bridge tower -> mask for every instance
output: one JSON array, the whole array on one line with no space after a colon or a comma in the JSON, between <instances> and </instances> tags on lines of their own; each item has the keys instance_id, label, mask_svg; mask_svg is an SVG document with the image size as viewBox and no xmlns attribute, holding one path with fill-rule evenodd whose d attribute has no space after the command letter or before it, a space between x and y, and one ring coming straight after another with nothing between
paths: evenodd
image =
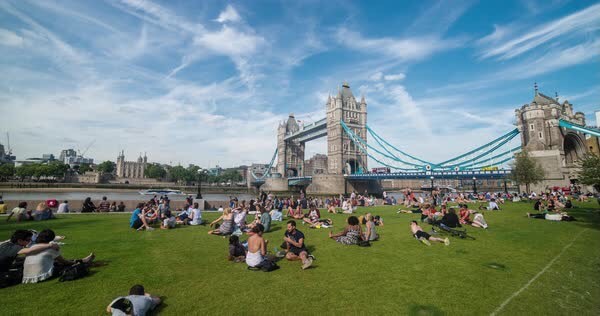
<instances>
[{"instance_id":1,"label":"bridge tower","mask_svg":"<svg viewBox=\"0 0 600 316\"><path fill-rule=\"evenodd\" d=\"M327 139L328 161L328 173L337 175L361 173L368 171L367 160L367 155L362 152L350 139L344 132L340 123L341 120L359 136L366 141L367 139L367 106L364 95L358 103L352 92L348 83L345 81L335 97L329 97L326 105L327 121Z\"/></svg>"},{"instance_id":2,"label":"bridge tower","mask_svg":"<svg viewBox=\"0 0 600 316\"><path fill-rule=\"evenodd\" d=\"M305 143L300 141L297 139L289 140L285 140L285 137L291 134L298 132L301 128L295 118L293 113L290 113L287 121L281 122L278 127L277 146L278 150L277 165L277 172L281 174L284 177L290 177L303 176L304 174Z\"/></svg>"},{"instance_id":3,"label":"bridge tower","mask_svg":"<svg viewBox=\"0 0 600 316\"><path fill-rule=\"evenodd\" d=\"M573 180L577 178L577 172L576 163L587 151L585 136L581 133L558 126L560 119L579 125L585 126L585 115L580 112L573 113L573 105L566 100L560 104L557 95L554 99L539 92L536 83L534 98L530 104L526 104L516 111L516 123L521 135L522 147L529 152L530 156L537 160L545 171L545 180L530 189L538 191L553 186L567 186Z\"/></svg>"}]
</instances>

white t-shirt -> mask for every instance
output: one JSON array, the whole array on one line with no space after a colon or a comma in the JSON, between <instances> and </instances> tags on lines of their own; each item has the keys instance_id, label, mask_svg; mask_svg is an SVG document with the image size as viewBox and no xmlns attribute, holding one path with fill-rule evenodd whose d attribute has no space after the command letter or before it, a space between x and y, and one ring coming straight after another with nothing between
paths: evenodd
<instances>
[{"instance_id":1,"label":"white t-shirt","mask_svg":"<svg viewBox=\"0 0 600 316\"><path fill-rule=\"evenodd\" d=\"M202 218L200 209L197 209L191 208L189 211L192 222L191 220L190 225L200 225L202 222Z\"/></svg>"},{"instance_id":2,"label":"white t-shirt","mask_svg":"<svg viewBox=\"0 0 600 316\"><path fill-rule=\"evenodd\" d=\"M69 212L68 203L61 203L58 208L57 213L67 213Z\"/></svg>"},{"instance_id":3,"label":"white t-shirt","mask_svg":"<svg viewBox=\"0 0 600 316\"><path fill-rule=\"evenodd\" d=\"M496 202L490 201L489 203L488 210L499 210L499 207L497 203Z\"/></svg>"},{"instance_id":4,"label":"white t-shirt","mask_svg":"<svg viewBox=\"0 0 600 316\"><path fill-rule=\"evenodd\" d=\"M234 221L236 225L241 226L245 221L245 219L247 214L248 213L244 210L235 213Z\"/></svg>"}]
</instances>

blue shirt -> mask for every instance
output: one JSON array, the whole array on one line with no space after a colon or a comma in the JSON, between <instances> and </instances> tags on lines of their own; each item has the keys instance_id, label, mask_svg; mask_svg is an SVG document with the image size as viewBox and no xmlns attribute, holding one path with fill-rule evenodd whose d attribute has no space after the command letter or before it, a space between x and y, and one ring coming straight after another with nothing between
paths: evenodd
<instances>
[{"instance_id":1,"label":"blue shirt","mask_svg":"<svg viewBox=\"0 0 600 316\"><path fill-rule=\"evenodd\" d=\"M132 214L132 215L130 219L130 227L133 227L135 222L139 219L139 215L141 214L141 210L138 208L136 208Z\"/></svg>"}]
</instances>

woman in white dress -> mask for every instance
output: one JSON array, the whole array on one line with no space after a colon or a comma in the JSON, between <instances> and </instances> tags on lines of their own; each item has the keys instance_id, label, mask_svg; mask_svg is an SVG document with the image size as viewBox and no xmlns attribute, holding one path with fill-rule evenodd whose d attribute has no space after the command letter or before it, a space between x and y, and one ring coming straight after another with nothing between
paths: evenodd
<instances>
[{"instance_id":1,"label":"woman in white dress","mask_svg":"<svg viewBox=\"0 0 600 316\"><path fill-rule=\"evenodd\" d=\"M64 269L77 263L78 262L89 263L93 261L95 257L93 253L80 260L67 260L62 257L60 251L50 248L35 254L26 256L23 268L23 278L22 283L35 283L43 281L55 276L60 275ZM47 229L40 232L36 239L36 244L30 248L33 248L37 247L45 247L55 239L55 233L51 230Z\"/></svg>"}]
</instances>

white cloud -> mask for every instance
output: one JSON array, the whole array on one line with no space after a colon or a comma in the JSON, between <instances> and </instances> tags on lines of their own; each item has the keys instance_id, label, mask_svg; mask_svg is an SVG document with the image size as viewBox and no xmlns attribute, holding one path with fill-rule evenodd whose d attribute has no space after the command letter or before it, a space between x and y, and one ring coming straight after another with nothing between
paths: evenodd
<instances>
[{"instance_id":1,"label":"white cloud","mask_svg":"<svg viewBox=\"0 0 600 316\"><path fill-rule=\"evenodd\" d=\"M216 53L231 56L239 56L250 55L256 52L257 48L265 42L262 37L252 34L240 31L234 28L224 25L221 30L214 32L206 32L194 38L194 43L200 47L198 48L206 48Z\"/></svg>"},{"instance_id":2,"label":"white cloud","mask_svg":"<svg viewBox=\"0 0 600 316\"><path fill-rule=\"evenodd\" d=\"M218 17L215 21L219 22L220 23L233 22L237 22L241 21L241 17L232 5L227 5L226 9L220 13Z\"/></svg>"},{"instance_id":3,"label":"white cloud","mask_svg":"<svg viewBox=\"0 0 600 316\"><path fill-rule=\"evenodd\" d=\"M377 72L375 73L370 76L369 75L369 80L372 81L380 81L383 77L383 73L381 72Z\"/></svg>"},{"instance_id":4,"label":"white cloud","mask_svg":"<svg viewBox=\"0 0 600 316\"><path fill-rule=\"evenodd\" d=\"M540 26L531 31L511 39L504 43L490 45L481 52L481 58L488 58L495 57L501 60L511 59L559 37L568 35L579 34L585 35L600 29L600 4L597 4L580 11ZM481 41L486 42L495 37L499 37L500 33L497 33L500 28L496 28L493 33L485 37Z\"/></svg>"},{"instance_id":5,"label":"white cloud","mask_svg":"<svg viewBox=\"0 0 600 316\"><path fill-rule=\"evenodd\" d=\"M23 45L23 38L15 33L15 32L1 28L0 29L0 45L10 46L14 46L19 47Z\"/></svg>"},{"instance_id":6,"label":"white cloud","mask_svg":"<svg viewBox=\"0 0 600 316\"><path fill-rule=\"evenodd\" d=\"M405 74L401 73L397 73L399 74L393 74L385 75L384 78L387 81L395 81L402 80L406 77Z\"/></svg>"},{"instance_id":7,"label":"white cloud","mask_svg":"<svg viewBox=\"0 0 600 316\"><path fill-rule=\"evenodd\" d=\"M446 39L442 39L436 36L407 37L405 38L366 38L359 33L345 28L340 28L336 33L336 40L341 44L352 49L368 53L375 53L384 55L388 57L397 58L403 60L421 60L437 52L458 47L462 41L456 39L450 40Z\"/></svg>"}]
</instances>

